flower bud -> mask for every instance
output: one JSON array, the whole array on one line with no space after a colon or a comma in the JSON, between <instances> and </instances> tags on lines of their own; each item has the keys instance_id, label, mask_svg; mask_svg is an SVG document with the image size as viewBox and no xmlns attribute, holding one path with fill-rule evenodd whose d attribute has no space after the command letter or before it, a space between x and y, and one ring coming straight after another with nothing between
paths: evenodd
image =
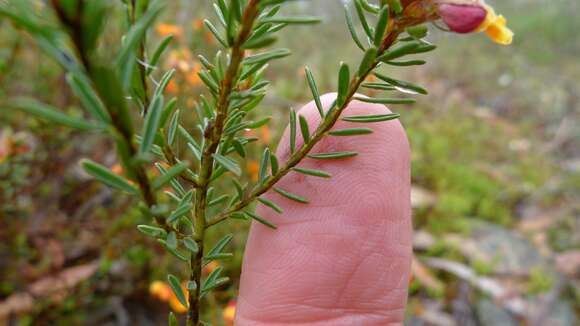
<instances>
[{"instance_id":1,"label":"flower bud","mask_svg":"<svg viewBox=\"0 0 580 326\"><path fill-rule=\"evenodd\" d=\"M487 11L484 7L479 5L447 4L444 3L439 6L438 11L441 18L449 28L452 31L458 33L471 33L478 29L485 20L487 15Z\"/></svg>"},{"instance_id":2,"label":"flower bud","mask_svg":"<svg viewBox=\"0 0 580 326\"><path fill-rule=\"evenodd\" d=\"M506 25L506 19L502 16L496 14L493 8L485 4L484 0L435 0L438 5L437 11L439 16L452 32L461 33L484 32L495 42L506 45L511 43L513 39L513 33Z\"/></svg>"}]
</instances>

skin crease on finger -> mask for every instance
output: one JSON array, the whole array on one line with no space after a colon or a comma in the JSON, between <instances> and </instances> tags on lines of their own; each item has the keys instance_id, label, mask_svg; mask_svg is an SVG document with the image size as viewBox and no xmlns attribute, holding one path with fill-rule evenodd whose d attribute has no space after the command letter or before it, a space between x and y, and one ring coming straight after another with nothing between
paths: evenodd
<instances>
[{"instance_id":1,"label":"skin crease on finger","mask_svg":"<svg viewBox=\"0 0 580 326\"><path fill-rule=\"evenodd\" d=\"M310 204L301 204L285 198L271 191L265 197L278 203L284 210L281 215L262 205L258 206L257 213L275 223L279 229L273 230L254 222L251 228L244 258L235 326L287 325L339 326L356 325L401 325L406 303L412 253L411 235L410 180L410 149L404 130L398 120L365 124L339 121L333 129L368 127L374 129L374 134L346 137L328 136L315 146L312 153L343 151L357 151L359 156L338 160L322 160L306 159L298 165L303 168L318 169L331 173L332 179L305 176L292 171L276 185L283 189L309 199ZM353 101L342 115L360 115L383 114L390 112L385 106ZM311 131L315 130L320 118L314 103L309 103L297 113L306 117ZM282 163L289 154L289 133L287 129L278 148L277 155ZM337 95L329 94L322 97L324 107L328 107ZM297 146L303 143L298 130Z\"/></svg>"}]
</instances>

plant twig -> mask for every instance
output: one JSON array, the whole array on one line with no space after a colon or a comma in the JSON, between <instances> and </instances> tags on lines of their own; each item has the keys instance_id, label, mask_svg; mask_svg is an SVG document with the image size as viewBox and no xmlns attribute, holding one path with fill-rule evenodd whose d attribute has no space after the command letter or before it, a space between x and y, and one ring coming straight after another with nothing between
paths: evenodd
<instances>
[{"instance_id":1,"label":"plant twig","mask_svg":"<svg viewBox=\"0 0 580 326\"><path fill-rule=\"evenodd\" d=\"M234 84L239 72L241 63L245 56L245 52L242 46L249 36L258 13L259 0L250 0L243 13L240 30L231 48L231 59L224 77L220 84L216 110L215 120L210 123L205 131L204 136L206 140L201 160L199 178L199 187L195 197L195 206L194 237L199 249L196 255L192 255L190 262L190 281L197 283L196 289L189 292L189 307L187 321L187 326L196 326L199 322L199 309L201 269L203 254L203 245L206 227L206 205L208 188L213 171L214 163L214 157L222 138L224 125L230 100L230 95L234 88Z\"/></svg>"},{"instance_id":2,"label":"plant twig","mask_svg":"<svg viewBox=\"0 0 580 326\"><path fill-rule=\"evenodd\" d=\"M348 93L347 98L343 105L336 110L331 111L330 115L324 118L308 142L304 143L301 148L292 154L285 164L281 167L277 173L271 176L238 203L228 210L210 219L206 223L208 228L225 220L232 214L246 207L260 196L268 191L280 180L291 171L297 164L301 162L312 149L332 128L338 120L343 111L347 108L360 86L371 72L375 69L379 62L375 61L368 69L367 71L360 76L356 76L351 80ZM395 24L390 24L389 29L379 49L377 57L381 55L394 44L400 32Z\"/></svg>"}]
</instances>

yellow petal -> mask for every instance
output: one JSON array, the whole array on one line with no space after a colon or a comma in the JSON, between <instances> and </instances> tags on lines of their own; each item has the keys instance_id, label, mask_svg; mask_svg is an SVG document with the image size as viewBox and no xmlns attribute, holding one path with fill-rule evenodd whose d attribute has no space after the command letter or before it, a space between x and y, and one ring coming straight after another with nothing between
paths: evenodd
<instances>
[{"instance_id":1,"label":"yellow petal","mask_svg":"<svg viewBox=\"0 0 580 326\"><path fill-rule=\"evenodd\" d=\"M507 45L511 44L513 40L514 34L507 26L507 21L505 17L501 15L497 15L495 11L491 6L485 5L487 11L487 15L485 21L477 28L476 32L485 32L493 41L499 44Z\"/></svg>"},{"instance_id":2,"label":"yellow petal","mask_svg":"<svg viewBox=\"0 0 580 326\"><path fill-rule=\"evenodd\" d=\"M486 33L492 40L499 44L508 45L512 43L514 34L510 29L501 24L492 24L487 28Z\"/></svg>"}]
</instances>

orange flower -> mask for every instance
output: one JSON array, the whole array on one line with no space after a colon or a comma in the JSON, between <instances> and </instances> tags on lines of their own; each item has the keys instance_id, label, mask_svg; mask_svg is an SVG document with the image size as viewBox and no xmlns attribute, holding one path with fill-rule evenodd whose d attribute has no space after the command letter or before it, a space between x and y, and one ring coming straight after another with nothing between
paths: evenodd
<instances>
[{"instance_id":1,"label":"orange flower","mask_svg":"<svg viewBox=\"0 0 580 326\"><path fill-rule=\"evenodd\" d=\"M179 26L171 24L168 24L162 23L158 25L157 24L156 29L157 32L160 36L165 37L171 35L172 35L178 38L183 36L183 29Z\"/></svg>"},{"instance_id":2,"label":"orange flower","mask_svg":"<svg viewBox=\"0 0 580 326\"><path fill-rule=\"evenodd\" d=\"M174 294L169 301L169 306L170 304L171 309L177 313L186 313L188 309L187 308L185 305L184 307ZM185 293L187 293L187 290L184 290L184 294ZM187 298L187 294L186 294L186 298Z\"/></svg>"},{"instance_id":3,"label":"orange flower","mask_svg":"<svg viewBox=\"0 0 580 326\"><path fill-rule=\"evenodd\" d=\"M201 69L201 65L199 63L195 63L191 69L191 71L185 76L188 83L193 86L197 86L202 84L202 82L198 74Z\"/></svg>"},{"instance_id":4,"label":"orange flower","mask_svg":"<svg viewBox=\"0 0 580 326\"><path fill-rule=\"evenodd\" d=\"M215 39L213 34L209 31L204 34L205 40L208 44L213 44L215 43Z\"/></svg>"},{"instance_id":5,"label":"orange flower","mask_svg":"<svg viewBox=\"0 0 580 326\"><path fill-rule=\"evenodd\" d=\"M270 143L271 135L270 130L268 126L264 126L259 129L260 139L259 141L264 144L268 144Z\"/></svg>"},{"instance_id":6,"label":"orange flower","mask_svg":"<svg viewBox=\"0 0 580 326\"><path fill-rule=\"evenodd\" d=\"M118 175L122 175L123 173L123 167L118 163L117 163L111 167L111 171L116 174Z\"/></svg>"},{"instance_id":7,"label":"orange flower","mask_svg":"<svg viewBox=\"0 0 580 326\"><path fill-rule=\"evenodd\" d=\"M149 291L149 293L155 298L162 301L166 302L170 300L173 295L174 295L170 287L165 282L159 281L155 281L150 284Z\"/></svg>"},{"instance_id":8,"label":"orange flower","mask_svg":"<svg viewBox=\"0 0 580 326\"><path fill-rule=\"evenodd\" d=\"M196 19L192 22L192 26L195 31L198 31L202 29L204 25L204 24L202 19Z\"/></svg>"},{"instance_id":9,"label":"orange flower","mask_svg":"<svg viewBox=\"0 0 580 326\"><path fill-rule=\"evenodd\" d=\"M168 302L172 310L178 313L183 313L187 312L187 307L181 304L181 303L174 293L169 285L164 282L160 281L155 281L150 284L149 291L152 296L157 299L164 302ZM188 296L188 292L185 286L182 285L182 289L187 299Z\"/></svg>"},{"instance_id":10,"label":"orange flower","mask_svg":"<svg viewBox=\"0 0 580 326\"><path fill-rule=\"evenodd\" d=\"M258 175L260 167L260 164L255 160L248 160L247 163L247 170L251 177L252 181L254 181L254 182L258 180Z\"/></svg>"},{"instance_id":11,"label":"orange flower","mask_svg":"<svg viewBox=\"0 0 580 326\"><path fill-rule=\"evenodd\" d=\"M212 272L218 267L219 267L219 263L215 261L210 261L203 269L203 274L206 275L210 274Z\"/></svg>"},{"instance_id":12,"label":"orange flower","mask_svg":"<svg viewBox=\"0 0 580 326\"><path fill-rule=\"evenodd\" d=\"M236 311L236 302L235 300L231 300L223 311L223 318L226 324L229 325L233 325Z\"/></svg>"},{"instance_id":13,"label":"orange flower","mask_svg":"<svg viewBox=\"0 0 580 326\"><path fill-rule=\"evenodd\" d=\"M167 92L168 92L171 94L175 94L179 92L179 87L176 81L172 79L173 80L170 80L166 88Z\"/></svg>"}]
</instances>

